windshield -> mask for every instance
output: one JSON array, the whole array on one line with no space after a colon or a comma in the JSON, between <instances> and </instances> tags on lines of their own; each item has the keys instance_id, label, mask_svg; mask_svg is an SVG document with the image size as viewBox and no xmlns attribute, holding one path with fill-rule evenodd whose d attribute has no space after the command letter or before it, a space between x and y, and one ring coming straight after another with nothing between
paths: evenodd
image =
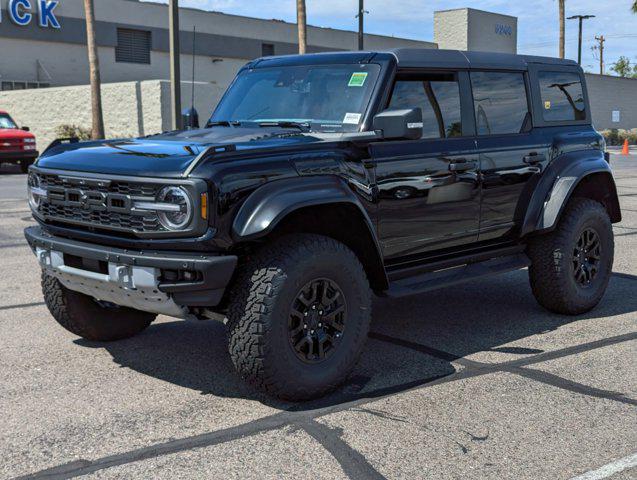
<instances>
[{"instance_id":1,"label":"windshield","mask_svg":"<svg viewBox=\"0 0 637 480\"><path fill-rule=\"evenodd\" d=\"M15 129L19 128L17 126L9 115L5 114L0 114L0 129Z\"/></svg>"},{"instance_id":2,"label":"windshield","mask_svg":"<svg viewBox=\"0 0 637 480\"><path fill-rule=\"evenodd\" d=\"M380 66L373 64L361 65L310 65L261 68L241 72L212 115L210 122L253 122L257 123L292 122L307 124L312 130L331 132L357 131L370 101L372 91L379 74Z\"/></svg>"}]
</instances>

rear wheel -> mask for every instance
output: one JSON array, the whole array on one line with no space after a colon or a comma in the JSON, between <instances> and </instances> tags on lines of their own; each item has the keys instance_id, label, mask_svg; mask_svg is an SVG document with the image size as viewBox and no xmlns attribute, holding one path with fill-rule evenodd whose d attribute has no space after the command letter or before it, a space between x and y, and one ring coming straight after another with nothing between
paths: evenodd
<instances>
[{"instance_id":1,"label":"rear wheel","mask_svg":"<svg viewBox=\"0 0 637 480\"><path fill-rule=\"evenodd\" d=\"M257 387L271 394L287 400L303 400L322 395L335 388L344 381L353 368L363 349L369 328L371 308L371 291L363 268L355 254L344 245L330 238L314 235L289 235L262 249L241 270L234 288L228 311L229 350L233 363L240 374Z\"/></svg>"},{"instance_id":2,"label":"rear wheel","mask_svg":"<svg viewBox=\"0 0 637 480\"><path fill-rule=\"evenodd\" d=\"M593 200L584 198L573 198L569 202L555 230L548 234L536 238L529 244L529 253L532 263L529 269L530 284L535 297L540 304L553 312L565 314L579 314L589 311L599 303L607 287L612 270L614 251L614 242L611 222L605 208L599 203Z\"/></svg>"},{"instance_id":3,"label":"rear wheel","mask_svg":"<svg viewBox=\"0 0 637 480\"><path fill-rule=\"evenodd\" d=\"M84 294L67 289L54 277L42 272L42 286L45 302L51 314L60 325L72 333L88 340L97 341L112 341L132 337L149 326L155 318L155 314L115 305L102 303Z\"/></svg>"}]
</instances>

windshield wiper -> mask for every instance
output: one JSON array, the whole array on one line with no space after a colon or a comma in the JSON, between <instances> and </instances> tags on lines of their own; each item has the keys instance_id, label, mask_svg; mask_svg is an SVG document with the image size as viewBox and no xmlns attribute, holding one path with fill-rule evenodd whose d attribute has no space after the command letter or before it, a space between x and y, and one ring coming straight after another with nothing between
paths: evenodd
<instances>
[{"instance_id":1,"label":"windshield wiper","mask_svg":"<svg viewBox=\"0 0 637 480\"><path fill-rule=\"evenodd\" d=\"M206 128L217 126L222 126L226 127L235 126L239 126L241 122L237 121L219 120L221 121L217 121L209 122L206 124Z\"/></svg>"},{"instance_id":2,"label":"windshield wiper","mask_svg":"<svg viewBox=\"0 0 637 480\"><path fill-rule=\"evenodd\" d=\"M304 132L310 132L310 122L279 121L266 121L264 122L260 122L257 124L261 127L273 127L292 128L296 128Z\"/></svg>"}]
</instances>

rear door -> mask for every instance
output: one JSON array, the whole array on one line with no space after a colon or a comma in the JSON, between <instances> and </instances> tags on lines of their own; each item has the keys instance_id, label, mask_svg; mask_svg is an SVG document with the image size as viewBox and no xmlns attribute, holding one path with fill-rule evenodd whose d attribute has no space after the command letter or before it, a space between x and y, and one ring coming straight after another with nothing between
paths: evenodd
<instances>
[{"instance_id":1,"label":"rear door","mask_svg":"<svg viewBox=\"0 0 637 480\"><path fill-rule=\"evenodd\" d=\"M532 122L527 74L523 72L501 71L471 71L471 79L477 135L477 151L480 163L481 186L480 229L479 240L507 239L514 237L517 222L526 209L524 203L528 201L526 192L531 189L530 181L538 176L548 161L548 143L546 138L532 128Z\"/></svg>"},{"instance_id":2,"label":"rear door","mask_svg":"<svg viewBox=\"0 0 637 480\"><path fill-rule=\"evenodd\" d=\"M423 131L421 140L378 141L369 146L374 163L379 196L379 211L378 230L385 257L389 259L416 255L435 250L475 242L478 234L479 213L478 157L475 151L474 130L468 72L422 72L398 73L387 109L421 108L423 112Z\"/></svg>"}]
</instances>

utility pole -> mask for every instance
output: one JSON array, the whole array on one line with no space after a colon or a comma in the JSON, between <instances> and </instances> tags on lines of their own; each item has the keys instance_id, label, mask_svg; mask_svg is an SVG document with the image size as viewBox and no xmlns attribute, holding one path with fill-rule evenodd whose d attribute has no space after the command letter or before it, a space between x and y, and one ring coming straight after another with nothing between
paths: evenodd
<instances>
[{"instance_id":1,"label":"utility pole","mask_svg":"<svg viewBox=\"0 0 637 480\"><path fill-rule=\"evenodd\" d=\"M601 36L595 36L595 40L597 40L599 45L595 47L598 48L600 52L600 75L604 75L604 43L606 39L603 35L599 35Z\"/></svg>"},{"instance_id":2,"label":"utility pole","mask_svg":"<svg viewBox=\"0 0 637 480\"><path fill-rule=\"evenodd\" d=\"M559 57L563 59L565 56L565 0L558 0L559 16Z\"/></svg>"},{"instance_id":3,"label":"utility pole","mask_svg":"<svg viewBox=\"0 0 637 480\"><path fill-rule=\"evenodd\" d=\"M358 50L364 50L364 0L359 0L358 21Z\"/></svg>"},{"instance_id":4,"label":"utility pole","mask_svg":"<svg viewBox=\"0 0 637 480\"><path fill-rule=\"evenodd\" d=\"M170 54L170 70L171 92L171 103L172 125L172 130L179 130L182 128L181 121L181 91L180 68L180 51L179 34L180 30L179 23L179 9L178 0L169 0L169 32Z\"/></svg>"},{"instance_id":5,"label":"utility pole","mask_svg":"<svg viewBox=\"0 0 637 480\"><path fill-rule=\"evenodd\" d=\"M299 54L305 54L307 49L307 32L306 5L305 0L297 0L297 24L298 34L299 50Z\"/></svg>"},{"instance_id":6,"label":"utility pole","mask_svg":"<svg viewBox=\"0 0 637 480\"><path fill-rule=\"evenodd\" d=\"M92 124L91 139L101 139L105 138L101 94L101 86L99 60L95 34L95 17L93 0L84 0L86 24L87 36L87 43L91 92L92 116Z\"/></svg>"},{"instance_id":7,"label":"utility pole","mask_svg":"<svg viewBox=\"0 0 637 480\"><path fill-rule=\"evenodd\" d=\"M583 20L589 19L595 17L595 15L576 15L566 18L569 19L579 19L579 27L578 50L578 63L581 67L582 42L582 30Z\"/></svg>"},{"instance_id":8,"label":"utility pole","mask_svg":"<svg viewBox=\"0 0 637 480\"><path fill-rule=\"evenodd\" d=\"M358 18L358 50L364 50L364 14L370 13L364 9L364 0L359 0L359 4L358 13L355 18Z\"/></svg>"}]
</instances>

